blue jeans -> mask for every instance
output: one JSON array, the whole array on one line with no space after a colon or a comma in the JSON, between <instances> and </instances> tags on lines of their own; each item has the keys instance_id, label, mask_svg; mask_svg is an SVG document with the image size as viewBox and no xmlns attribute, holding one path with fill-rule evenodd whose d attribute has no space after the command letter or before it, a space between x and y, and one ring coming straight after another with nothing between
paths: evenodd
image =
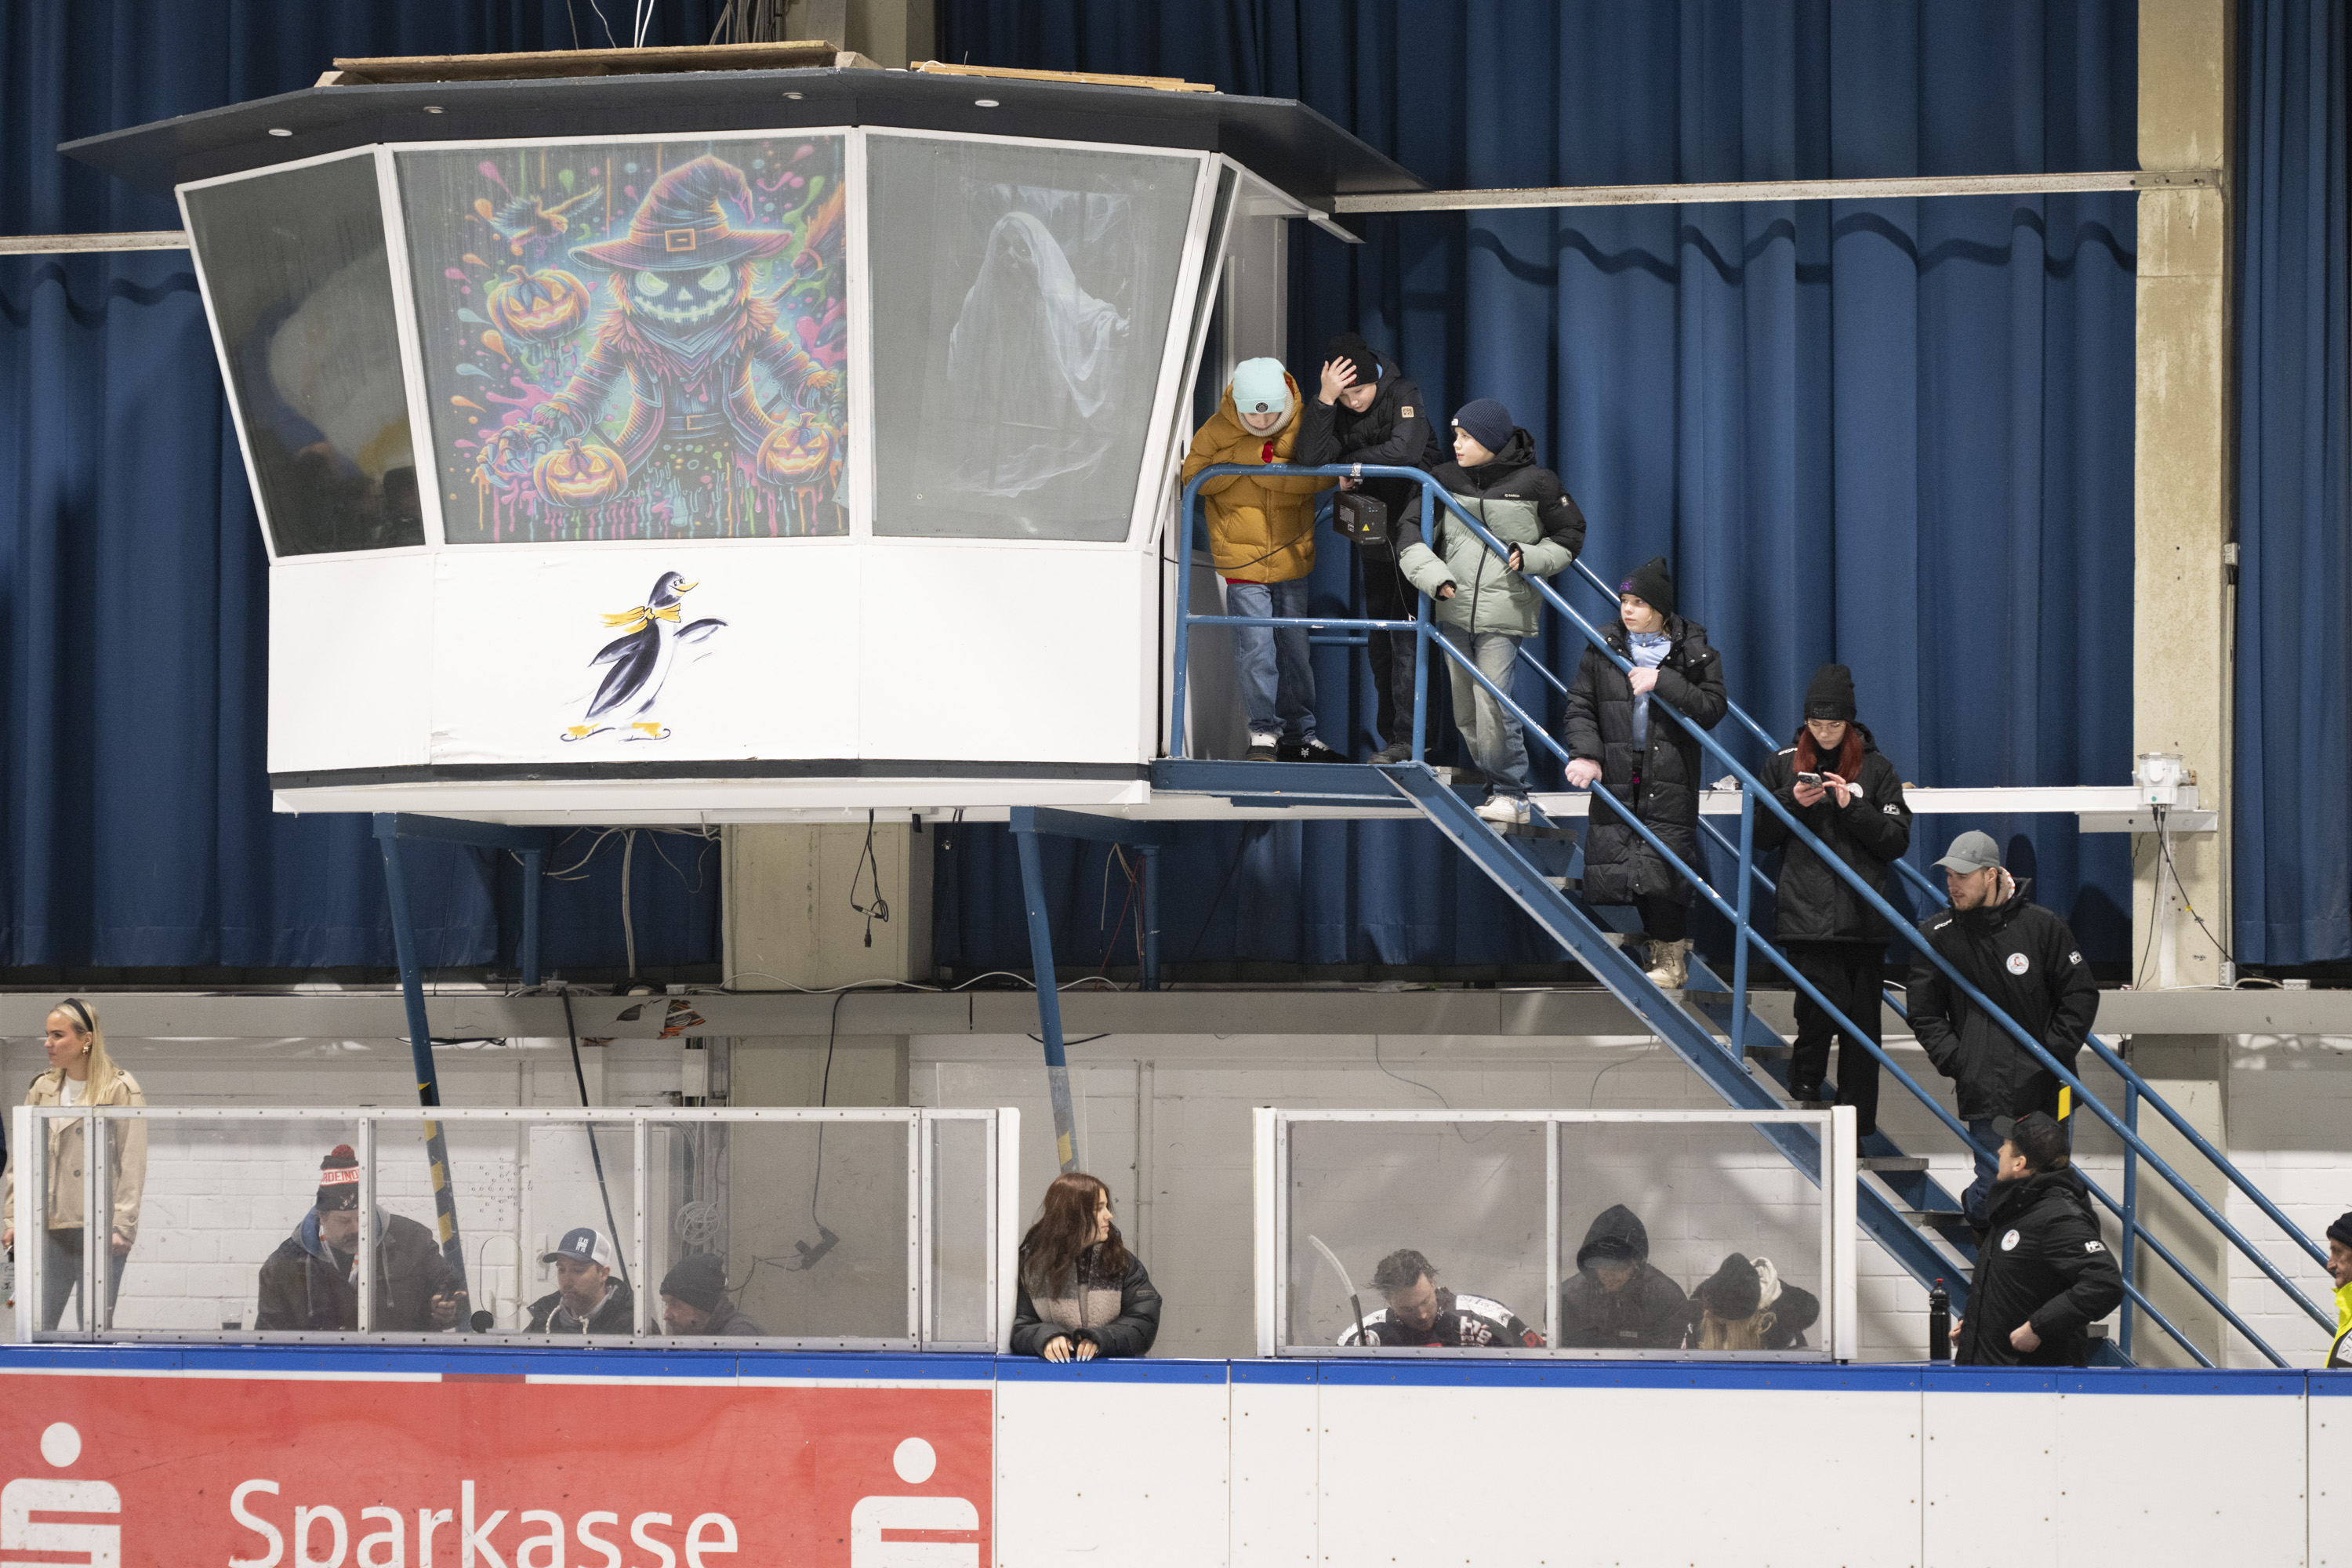
<instances>
[{"instance_id":1,"label":"blue jeans","mask_svg":"<svg viewBox=\"0 0 2352 1568\"><path fill-rule=\"evenodd\" d=\"M1297 742L1317 737L1316 694L1307 628L1230 627L1248 730L1252 735L1274 734ZM1227 614L1260 617L1306 617L1309 613L1309 582L1304 578L1276 584L1226 583Z\"/></svg>"},{"instance_id":2,"label":"blue jeans","mask_svg":"<svg viewBox=\"0 0 2352 1568\"><path fill-rule=\"evenodd\" d=\"M1974 1149L1975 1176L1962 1196L1963 1210L1969 1224L1979 1228L1988 1227L1990 1196L1997 1173L1996 1155ZM1993 1131L1993 1118L1969 1121L1967 1125L1971 1139L1980 1145L1999 1146Z\"/></svg>"},{"instance_id":3,"label":"blue jeans","mask_svg":"<svg viewBox=\"0 0 2352 1568\"><path fill-rule=\"evenodd\" d=\"M1528 789L1528 768L1527 748L1520 723L1450 656L1445 661L1450 679L1455 721L1475 763L1485 775L1493 795L1524 797ZM1498 633L1475 634L1450 624L1441 628L1446 642L1468 655L1478 668L1505 694L1511 695L1519 638Z\"/></svg>"}]
</instances>

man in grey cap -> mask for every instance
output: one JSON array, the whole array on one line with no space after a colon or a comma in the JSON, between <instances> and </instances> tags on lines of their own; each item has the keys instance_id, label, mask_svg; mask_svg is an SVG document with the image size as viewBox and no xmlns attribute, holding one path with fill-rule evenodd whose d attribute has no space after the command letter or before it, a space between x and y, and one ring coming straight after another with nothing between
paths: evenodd
<instances>
[{"instance_id":1,"label":"man in grey cap","mask_svg":"<svg viewBox=\"0 0 2352 1568\"><path fill-rule=\"evenodd\" d=\"M2020 883L2000 866L1998 847L1988 834L1974 830L1961 834L1937 865L1944 870L1951 904L1923 921L1920 930L1937 952L2070 1072L2095 1018L2098 998L2095 984L2064 921L2031 901L2031 883ZM1982 1233L1996 1174L1994 1120L2041 1111L2063 1123L2072 1110L2071 1097L2057 1077L1995 1019L1955 987L1922 952L1915 956L1908 979L1908 1014L1915 1034L1936 1068L1955 1082L1959 1114L1977 1143L1975 1177L1962 1199L1969 1224Z\"/></svg>"}]
</instances>

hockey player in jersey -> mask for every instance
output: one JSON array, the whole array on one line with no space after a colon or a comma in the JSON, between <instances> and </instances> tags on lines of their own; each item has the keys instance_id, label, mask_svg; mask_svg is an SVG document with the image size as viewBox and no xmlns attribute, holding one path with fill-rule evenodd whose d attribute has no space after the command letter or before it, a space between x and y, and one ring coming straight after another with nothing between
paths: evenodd
<instances>
[{"instance_id":1,"label":"hockey player in jersey","mask_svg":"<svg viewBox=\"0 0 2352 1568\"><path fill-rule=\"evenodd\" d=\"M1437 1284L1437 1271L1421 1252L1408 1248L1392 1252L1378 1265L1371 1282L1388 1304L1363 1318L1361 1337L1352 1324L1340 1337L1340 1344L1484 1349L1540 1348L1544 1343L1542 1332L1528 1326L1506 1306L1488 1298L1459 1293Z\"/></svg>"}]
</instances>

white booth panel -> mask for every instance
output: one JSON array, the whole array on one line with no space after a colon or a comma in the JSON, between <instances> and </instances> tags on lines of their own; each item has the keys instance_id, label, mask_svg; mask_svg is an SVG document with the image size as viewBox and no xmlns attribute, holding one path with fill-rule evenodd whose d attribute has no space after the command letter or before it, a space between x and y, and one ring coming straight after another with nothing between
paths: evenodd
<instances>
[{"instance_id":1,"label":"white booth panel","mask_svg":"<svg viewBox=\"0 0 2352 1568\"><path fill-rule=\"evenodd\" d=\"M1220 1362L1101 1363L1052 1369L1043 1363L1000 1362L996 1400L998 1470L994 1539L997 1563L1005 1568L1068 1564L1102 1568L1219 1568L1227 1562L1229 1452L1227 1363Z\"/></svg>"},{"instance_id":2,"label":"white booth panel","mask_svg":"<svg viewBox=\"0 0 2352 1568\"><path fill-rule=\"evenodd\" d=\"M1156 682L1157 627L1147 623L1150 556L1132 549L1016 547L891 542L861 551L861 641L845 650L861 695L859 757L879 760L1136 763L1145 761L1143 705Z\"/></svg>"},{"instance_id":3,"label":"white booth panel","mask_svg":"<svg viewBox=\"0 0 2352 1568\"><path fill-rule=\"evenodd\" d=\"M1865 1388L1771 1387L1774 1373L1707 1369L1706 1387L1691 1370L1612 1368L1618 1387L1586 1384L1563 1369L1516 1372L1517 1387L1462 1365L1387 1363L1350 1369L1320 1388L1319 1560L1330 1563L1681 1563L1914 1568L1918 1564L1919 1396L1901 1375L1853 1373Z\"/></svg>"},{"instance_id":4,"label":"white booth panel","mask_svg":"<svg viewBox=\"0 0 2352 1568\"><path fill-rule=\"evenodd\" d=\"M2315 1568L2345 1568L2352 1563L2352 1376L2328 1375L2311 1377L2306 1402L2309 1491L2308 1508L2310 1560Z\"/></svg>"},{"instance_id":5,"label":"white booth panel","mask_svg":"<svg viewBox=\"0 0 2352 1568\"><path fill-rule=\"evenodd\" d=\"M845 668L859 637L855 569L849 546L674 542L664 546L551 547L487 546L441 552L433 584L433 761L438 763L630 763L670 760L842 758L855 754L856 694Z\"/></svg>"},{"instance_id":6,"label":"white booth panel","mask_svg":"<svg viewBox=\"0 0 2352 1568\"><path fill-rule=\"evenodd\" d=\"M1232 1443L1231 1561L1234 1568L1307 1568L1317 1562L1318 1429L1319 1425L1319 1384L1314 1367L1237 1363L1231 1386Z\"/></svg>"},{"instance_id":7,"label":"white booth panel","mask_svg":"<svg viewBox=\"0 0 2352 1568\"><path fill-rule=\"evenodd\" d=\"M275 773L420 764L427 761L431 556L421 553L369 553L274 566L270 575L268 768Z\"/></svg>"},{"instance_id":8,"label":"white booth panel","mask_svg":"<svg viewBox=\"0 0 2352 1568\"><path fill-rule=\"evenodd\" d=\"M2302 1443L2305 1415L2298 1377L2198 1378L2183 1372L2153 1377L2127 1371L2037 1373L2028 1370L1953 1373L1930 1383L1924 1403L1927 1446L1925 1539L1927 1563L2135 1568L2158 1563L2288 1565L2305 1563L2305 1483L2302 1467L2282 1462Z\"/></svg>"}]
</instances>

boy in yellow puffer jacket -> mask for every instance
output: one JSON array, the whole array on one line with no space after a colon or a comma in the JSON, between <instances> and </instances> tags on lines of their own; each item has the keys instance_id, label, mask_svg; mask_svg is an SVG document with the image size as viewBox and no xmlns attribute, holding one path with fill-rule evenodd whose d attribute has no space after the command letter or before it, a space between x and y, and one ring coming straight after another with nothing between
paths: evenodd
<instances>
[{"instance_id":1,"label":"boy in yellow puffer jacket","mask_svg":"<svg viewBox=\"0 0 2352 1568\"><path fill-rule=\"evenodd\" d=\"M2330 1369L2352 1368L2352 1212L2346 1213L2327 1228L2328 1273L2337 1287L2335 1292L2338 1309L2338 1327L2324 1365Z\"/></svg>"},{"instance_id":2,"label":"boy in yellow puffer jacket","mask_svg":"<svg viewBox=\"0 0 2352 1568\"><path fill-rule=\"evenodd\" d=\"M1335 484L1328 478L1236 474L1211 478L1202 487L1213 559L1226 588L1227 615L1268 618L1303 618L1309 614L1308 579L1315 561L1316 493ZM1236 626L1231 632L1249 731L1249 761L1346 761L1318 738L1315 688L1307 627ZM1181 469L1181 485L1214 464L1288 465L1292 460L1303 410L1298 387L1276 359L1259 357L1239 365L1216 414L1195 434Z\"/></svg>"}]
</instances>

